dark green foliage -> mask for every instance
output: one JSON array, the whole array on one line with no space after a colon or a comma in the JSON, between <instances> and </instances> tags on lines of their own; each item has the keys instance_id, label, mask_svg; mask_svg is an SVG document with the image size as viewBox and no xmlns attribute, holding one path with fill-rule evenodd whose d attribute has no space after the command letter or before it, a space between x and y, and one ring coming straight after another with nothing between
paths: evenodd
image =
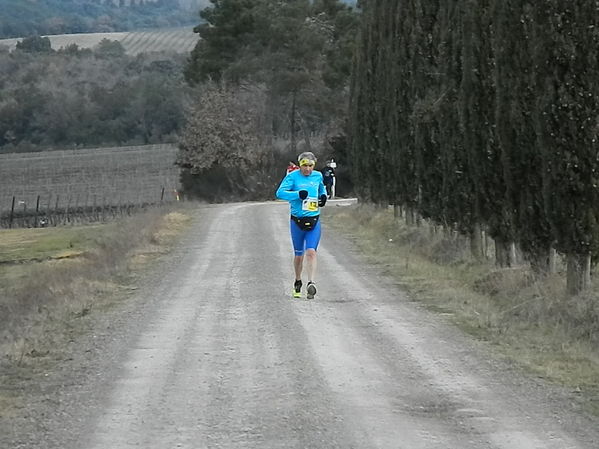
<instances>
[{"instance_id":1,"label":"dark green foliage","mask_svg":"<svg viewBox=\"0 0 599 449\"><path fill-rule=\"evenodd\" d=\"M201 39L192 52L188 64L185 69L186 79L193 84L208 80L219 81L228 67L240 59L244 50L254 39L253 35L256 30L256 18L253 12L258 4L258 0L233 0L218 2L211 0L212 6L201 11L199 16L205 21L194 28L194 32L198 33Z\"/></svg>"},{"instance_id":2,"label":"dark green foliage","mask_svg":"<svg viewBox=\"0 0 599 449\"><path fill-rule=\"evenodd\" d=\"M280 2L269 0L211 0L212 6L201 11L201 17L206 21L194 29L201 37L191 55L185 70L185 77L192 85L209 80L238 83L250 81L264 83L274 92L284 96L292 92L301 92L305 96L311 93L323 93L330 94L333 90L345 87L349 76L353 39L357 25L357 13L335 0L322 0L312 3L307 0Z\"/></svg>"},{"instance_id":3,"label":"dark green foliage","mask_svg":"<svg viewBox=\"0 0 599 449\"><path fill-rule=\"evenodd\" d=\"M506 185L501 163L501 151L496 138L496 129L494 125L496 109L496 86L494 82L494 61L492 29L495 24L490 0L471 0L463 2L461 14L462 32L462 58L463 64L458 95L460 124L463 135L463 147L467 164L469 184L466 188L469 193L471 219L467 226L470 231L474 225L484 224L493 238L509 241L513 240L512 229L506 221L510 209L506 204ZM507 36L501 36L504 43Z\"/></svg>"},{"instance_id":4,"label":"dark green foliage","mask_svg":"<svg viewBox=\"0 0 599 449\"><path fill-rule=\"evenodd\" d=\"M349 135L350 139L349 145L349 166L352 176L355 180L354 184L359 197L368 199L370 195L369 187L371 182L370 176L361 175L369 172L373 166L368 156L370 155L365 149L368 136L370 135L369 130L370 121L368 103L368 92L373 86L368 77L370 72L369 67L370 60L368 57L371 46L369 39L369 32L372 25L372 9L367 9L363 15L362 22L358 35L353 69L350 81Z\"/></svg>"},{"instance_id":5,"label":"dark green foliage","mask_svg":"<svg viewBox=\"0 0 599 449\"><path fill-rule=\"evenodd\" d=\"M599 217L599 152L597 118L599 107L599 86L596 79L599 69L599 12L597 2L562 2L550 0L542 0L534 10L533 46L535 67L541 68L535 75L536 90L534 119L539 151L542 155L544 176L543 182L545 212L550 222L558 250L571 254L596 254L599 247L598 223Z\"/></svg>"},{"instance_id":6,"label":"dark green foliage","mask_svg":"<svg viewBox=\"0 0 599 449\"><path fill-rule=\"evenodd\" d=\"M364 10L352 78L350 110L351 124L351 155L361 163L353 170L360 195L417 209L421 215L468 235L483 225L498 242L516 241L535 268L544 269L551 246L580 260L599 249L599 159L597 115L599 108L599 10L597 1L583 2L492 0L371 0L360 3Z\"/></svg>"},{"instance_id":7,"label":"dark green foliage","mask_svg":"<svg viewBox=\"0 0 599 449\"><path fill-rule=\"evenodd\" d=\"M125 56L125 49L119 41L114 41L107 39L102 39L98 44L94 51L95 56L99 58L121 58Z\"/></svg>"},{"instance_id":8,"label":"dark green foliage","mask_svg":"<svg viewBox=\"0 0 599 449\"><path fill-rule=\"evenodd\" d=\"M62 147L154 143L173 141L183 122L183 99L187 89L181 74L183 56L159 54L132 57L124 55L118 42L105 41L96 52L79 49L75 46L56 52L46 54L17 51L10 53L0 53L0 152L37 150L53 147Z\"/></svg>"},{"instance_id":9,"label":"dark green foliage","mask_svg":"<svg viewBox=\"0 0 599 449\"><path fill-rule=\"evenodd\" d=\"M350 131L351 135L350 154L350 163L354 177L361 180L356 186L361 197L381 202L387 201L392 193L389 189L393 187L389 178L394 177L393 181L398 181L393 172L389 170L399 148L391 147L388 114L395 113L394 104L387 103L384 109L384 103L375 99L388 95L394 99L395 86L388 83L397 72L394 72L392 52L393 21L397 10L394 6L394 2L381 2L381 4L367 9L363 15L359 43L356 50L356 59L351 85L352 97L350 111ZM387 11L386 6L392 8ZM385 22L384 17L390 19ZM377 19L382 22L376 24Z\"/></svg>"},{"instance_id":10,"label":"dark green foliage","mask_svg":"<svg viewBox=\"0 0 599 449\"><path fill-rule=\"evenodd\" d=\"M325 132L343 121L347 106L347 86L353 42L358 22L358 13L336 0L295 0L282 2L273 0L211 0L212 6L203 10L200 16L207 22L194 28L201 38L192 53L185 69L185 77L193 86L213 79L235 85L264 85L269 97L268 115L274 135L289 135L294 152L300 137L310 147L310 134Z\"/></svg>"},{"instance_id":11,"label":"dark green foliage","mask_svg":"<svg viewBox=\"0 0 599 449\"><path fill-rule=\"evenodd\" d=\"M535 102L538 95L544 95L533 76L537 69L533 63L534 44L532 38L534 19L531 15L531 5L519 1L510 0L501 2L494 2L493 18L495 23L493 44L496 64L493 78L496 94L496 133L501 149L503 176L506 187L505 205L507 205L506 216L512 236L519 244L534 265L546 257L554 241L544 207L543 190L545 160L536 133L534 120Z\"/></svg>"},{"instance_id":12,"label":"dark green foliage","mask_svg":"<svg viewBox=\"0 0 599 449\"><path fill-rule=\"evenodd\" d=\"M243 197L256 197L262 189L270 198L275 187L265 190L256 181L254 173L279 181L289 158L294 160L300 145L312 150L311 136L327 134L334 140L335 148L326 147L327 156L322 155L321 160L346 154L342 129L347 109L347 87L359 14L338 0L210 0L211 6L200 13L205 22L194 29L201 37L191 54L184 72L187 82L204 90L214 81L224 93L243 96L243 90L259 89L263 96L261 116L267 126L262 126L259 132L255 127L239 130L237 125L243 123L242 118L216 125L222 121L221 110L208 108L188 122L181 144L181 165L190 171L184 179L186 190L203 192L193 182L203 186L214 171L222 171L223 191ZM277 150L272 145L273 137L284 142L285 147ZM270 165L281 155L286 155L276 170ZM262 142L257 148L254 141ZM236 191L235 186L244 191Z\"/></svg>"},{"instance_id":13,"label":"dark green foliage","mask_svg":"<svg viewBox=\"0 0 599 449\"><path fill-rule=\"evenodd\" d=\"M402 33L408 39L403 39L405 47L403 53L405 60L404 64L410 69L406 73L408 85L404 95L404 104L406 129L403 133L402 140L408 139L412 135L413 144L405 153L408 159L413 159L415 166L409 181L412 202L408 203L405 198L398 194L399 204L411 204L411 208L417 206L422 215L435 221L447 224L444 213L446 202L442 193L442 188L445 184L438 181L443 178L441 159L441 143L438 136L447 122L438 119L440 108L447 107L448 88L439 82L442 78L442 72L438 69L439 55L445 48L437 45L434 36L438 36L441 31L437 25L440 12L437 3L414 1L412 5L414 17L411 29L405 29ZM404 27L411 22L406 20ZM411 158L410 153L415 154ZM449 128L453 125L448 123Z\"/></svg>"},{"instance_id":14,"label":"dark green foliage","mask_svg":"<svg viewBox=\"0 0 599 449\"><path fill-rule=\"evenodd\" d=\"M100 32L125 31L135 29L190 25L198 19L188 11L181 8L176 0L159 0L155 2L146 2L140 5L122 6L116 5L111 1L102 2L98 0L0 0L0 38L23 37L34 35L64 34L69 33Z\"/></svg>"},{"instance_id":15,"label":"dark green foliage","mask_svg":"<svg viewBox=\"0 0 599 449\"><path fill-rule=\"evenodd\" d=\"M35 53L48 53L52 52L52 48L50 40L48 37L34 36L24 38L22 41L16 43L16 49L24 52Z\"/></svg>"}]
</instances>

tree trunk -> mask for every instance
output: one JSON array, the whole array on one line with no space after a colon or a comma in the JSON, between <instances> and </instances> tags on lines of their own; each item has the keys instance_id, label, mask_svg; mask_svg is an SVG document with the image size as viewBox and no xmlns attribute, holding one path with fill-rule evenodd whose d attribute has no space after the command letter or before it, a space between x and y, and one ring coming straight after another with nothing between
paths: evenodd
<instances>
[{"instance_id":1,"label":"tree trunk","mask_svg":"<svg viewBox=\"0 0 599 449\"><path fill-rule=\"evenodd\" d=\"M276 125L275 127L275 108L274 103L275 105L274 95L271 89L270 91L269 89L268 94L267 110L270 132L266 133L267 145L272 148L273 142L273 137L275 134Z\"/></svg>"},{"instance_id":2,"label":"tree trunk","mask_svg":"<svg viewBox=\"0 0 599 449\"><path fill-rule=\"evenodd\" d=\"M591 256L590 254L567 254L567 292L571 295L577 295L590 287L591 280L590 278Z\"/></svg>"},{"instance_id":3,"label":"tree trunk","mask_svg":"<svg viewBox=\"0 0 599 449\"><path fill-rule=\"evenodd\" d=\"M296 123L296 98L297 94L295 89L292 94L292 106L290 116L290 125L291 147L292 151L295 153L297 149Z\"/></svg>"},{"instance_id":4,"label":"tree trunk","mask_svg":"<svg viewBox=\"0 0 599 449\"><path fill-rule=\"evenodd\" d=\"M509 242L496 237L495 242L495 263L497 267L503 268L507 268L512 266L512 262L511 251L512 247L511 242Z\"/></svg>"},{"instance_id":5,"label":"tree trunk","mask_svg":"<svg viewBox=\"0 0 599 449\"><path fill-rule=\"evenodd\" d=\"M394 219L398 220L401 216L401 209L399 205L395 204L393 205Z\"/></svg>"},{"instance_id":6,"label":"tree trunk","mask_svg":"<svg viewBox=\"0 0 599 449\"><path fill-rule=\"evenodd\" d=\"M470 234L470 248L472 257L476 260L482 260L484 257L483 251L482 236L482 231L480 225L475 224Z\"/></svg>"},{"instance_id":7,"label":"tree trunk","mask_svg":"<svg viewBox=\"0 0 599 449\"><path fill-rule=\"evenodd\" d=\"M551 248L549 254L549 265L548 269L551 274L557 273L557 252L555 248Z\"/></svg>"},{"instance_id":8,"label":"tree trunk","mask_svg":"<svg viewBox=\"0 0 599 449\"><path fill-rule=\"evenodd\" d=\"M516 266L518 261L517 256L517 252L518 254L517 248L515 242L511 242L510 245L509 258L510 256L510 266Z\"/></svg>"},{"instance_id":9,"label":"tree trunk","mask_svg":"<svg viewBox=\"0 0 599 449\"><path fill-rule=\"evenodd\" d=\"M533 272L537 275L544 276L551 273L555 273L555 250L552 248L548 248L544 251L540 251L536 254L531 256L530 262Z\"/></svg>"},{"instance_id":10,"label":"tree trunk","mask_svg":"<svg viewBox=\"0 0 599 449\"><path fill-rule=\"evenodd\" d=\"M408 226L414 226L415 224L415 213L413 208L409 206L408 205L405 209L405 221Z\"/></svg>"},{"instance_id":11,"label":"tree trunk","mask_svg":"<svg viewBox=\"0 0 599 449\"><path fill-rule=\"evenodd\" d=\"M310 134L309 130L307 126L305 126L305 119L304 121L300 113L297 113L300 124L305 144L305 151L312 151L312 148Z\"/></svg>"}]
</instances>

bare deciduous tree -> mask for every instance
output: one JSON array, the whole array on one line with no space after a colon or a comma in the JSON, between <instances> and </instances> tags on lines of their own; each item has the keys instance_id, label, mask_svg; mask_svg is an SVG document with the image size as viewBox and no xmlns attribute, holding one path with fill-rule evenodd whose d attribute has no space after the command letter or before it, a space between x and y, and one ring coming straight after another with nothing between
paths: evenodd
<instances>
[{"instance_id":1,"label":"bare deciduous tree","mask_svg":"<svg viewBox=\"0 0 599 449\"><path fill-rule=\"evenodd\" d=\"M195 180L189 183L183 182L190 191L200 192L202 197L214 200L223 200L229 197L244 198L262 198L272 196L272 184L275 178L272 147L269 143L270 135L268 128L267 97L265 90L259 87L238 86L231 88L213 83L206 83L202 87L196 102L190 109L188 121L180 139L177 164L186 170L188 176L195 176Z\"/></svg>"}]
</instances>

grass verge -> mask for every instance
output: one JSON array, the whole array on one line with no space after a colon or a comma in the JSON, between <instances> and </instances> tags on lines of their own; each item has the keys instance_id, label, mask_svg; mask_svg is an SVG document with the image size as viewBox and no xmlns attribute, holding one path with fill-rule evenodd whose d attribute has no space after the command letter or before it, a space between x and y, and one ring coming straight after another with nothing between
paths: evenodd
<instances>
[{"instance_id":1,"label":"grass verge","mask_svg":"<svg viewBox=\"0 0 599 449\"><path fill-rule=\"evenodd\" d=\"M361 205L327 210L327 221L331 227L349 237L366 257L368 262L377 266L414 300L423 304L430 310L441 313L464 331L476 338L489 342L495 353L535 375L568 388L578 396L583 407L599 417L599 292L598 288L582 296L571 298L565 294L565 280L562 273L536 280L526 266L507 269L497 269L491 260L481 262L470 259L468 242L456 236L449 236L431 226L408 227L402 220L394 218L392 210L366 205Z\"/></svg>"},{"instance_id":2,"label":"grass verge","mask_svg":"<svg viewBox=\"0 0 599 449\"><path fill-rule=\"evenodd\" d=\"M53 355L78 332L82 332L81 318L105 309L126 298L136 289L136 279L149 263L169 250L179 234L186 229L190 219L186 211L163 208L151 210L116 222L83 226L58 228L1 230L0 236L0 365L7 372L29 368L51 361ZM0 394L0 404L8 399Z\"/></svg>"}]
</instances>

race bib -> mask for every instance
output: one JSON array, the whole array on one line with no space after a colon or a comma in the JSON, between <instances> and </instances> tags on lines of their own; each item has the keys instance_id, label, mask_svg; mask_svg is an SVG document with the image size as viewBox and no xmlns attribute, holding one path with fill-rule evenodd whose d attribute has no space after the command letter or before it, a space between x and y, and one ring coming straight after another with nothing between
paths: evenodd
<instances>
[{"instance_id":1,"label":"race bib","mask_svg":"<svg viewBox=\"0 0 599 449\"><path fill-rule=\"evenodd\" d=\"M308 198L302 201L302 210L311 212L318 211L318 200L313 198Z\"/></svg>"}]
</instances>

